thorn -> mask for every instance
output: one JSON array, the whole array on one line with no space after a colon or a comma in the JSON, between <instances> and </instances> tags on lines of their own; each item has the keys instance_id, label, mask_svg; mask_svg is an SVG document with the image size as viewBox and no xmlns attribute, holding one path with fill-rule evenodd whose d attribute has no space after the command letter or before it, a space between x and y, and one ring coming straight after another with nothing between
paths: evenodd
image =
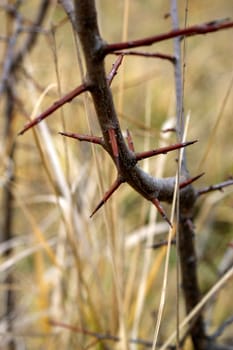
<instances>
[{"instance_id":1,"label":"thorn","mask_svg":"<svg viewBox=\"0 0 233 350\"><path fill-rule=\"evenodd\" d=\"M63 97L56 101L48 108L36 118L28 122L24 127L18 134L18 135L22 135L28 130L39 123L50 115L65 104L69 102L74 98L89 89L89 87L87 84L83 84L72 90L72 91L65 95Z\"/></svg>"},{"instance_id":2,"label":"thorn","mask_svg":"<svg viewBox=\"0 0 233 350\"><path fill-rule=\"evenodd\" d=\"M95 213L105 204L112 195L119 187L124 181L120 178L118 177L107 192L105 193L103 198L102 199L96 207L90 216L91 219Z\"/></svg>"},{"instance_id":3,"label":"thorn","mask_svg":"<svg viewBox=\"0 0 233 350\"><path fill-rule=\"evenodd\" d=\"M76 139L80 141L84 141L92 143L97 144L103 145L103 139L100 137L88 135L84 135L75 133L67 132L59 132L60 135Z\"/></svg>"},{"instance_id":4,"label":"thorn","mask_svg":"<svg viewBox=\"0 0 233 350\"><path fill-rule=\"evenodd\" d=\"M179 188L181 189L189 185L200 178L201 177L205 174L204 172L192 178L190 178L185 181L180 183Z\"/></svg>"},{"instance_id":5,"label":"thorn","mask_svg":"<svg viewBox=\"0 0 233 350\"><path fill-rule=\"evenodd\" d=\"M114 128L109 128L108 131L110 141L113 153L114 158L117 168L119 168L119 152L117 142L116 136Z\"/></svg>"},{"instance_id":6,"label":"thorn","mask_svg":"<svg viewBox=\"0 0 233 350\"><path fill-rule=\"evenodd\" d=\"M112 64L112 69L109 74L108 73L107 79L109 86L110 86L114 77L117 73L118 69L122 62L124 56L123 52L117 59L113 65Z\"/></svg>"},{"instance_id":7,"label":"thorn","mask_svg":"<svg viewBox=\"0 0 233 350\"><path fill-rule=\"evenodd\" d=\"M157 155L161 154L165 154L171 151L182 148L182 147L186 147L193 144L197 142L197 140L195 140L193 141L185 142L172 145L148 151L139 153L136 153L136 160L138 161L147 158Z\"/></svg>"},{"instance_id":8,"label":"thorn","mask_svg":"<svg viewBox=\"0 0 233 350\"><path fill-rule=\"evenodd\" d=\"M172 228L172 225L164 210L159 201L157 198L153 198L151 201L156 207L161 215L165 220L165 222L166 220L171 228Z\"/></svg>"},{"instance_id":9,"label":"thorn","mask_svg":"<svg viewBox=\"0 0 233 350\"><path fill-rule=\"evenodd\" d=\"M126 140L127 138L128 148L133 152L135 151L133 142L132 137L132 136L129 130L127 128L126 132L127 132Z\"/></svg>"}]
</instances>

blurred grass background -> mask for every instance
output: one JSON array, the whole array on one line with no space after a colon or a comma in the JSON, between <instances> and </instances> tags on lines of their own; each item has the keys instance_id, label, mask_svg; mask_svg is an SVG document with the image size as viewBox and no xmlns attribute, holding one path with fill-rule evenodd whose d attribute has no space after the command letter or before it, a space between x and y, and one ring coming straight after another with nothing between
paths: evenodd
<instances>
[{"instance_id":1,"label":"blurred grass background","mask_svg":"<svg viewBox=\"0 0 233 350\"><path fill-rule=\"evenodd\" d=\"M59 98L58 80L62 96L80 84L81 80L72 30L61 7L52 2L43 28L49 30L54 26L54 35L41 33L35 48L24 58L24 70L19 70L16 91L23 109L15 105L13 127L16 152L14 162L15 179L11 186L14 196L12 252L10 256L2 256L0 268L2 279L11 271L14 277L13 289L15 300L15 311L13 317L13 332L6 332L6 317L2 315L0 337L4 345L12 335L17 348L36 349L108 349L123 349L125 345L112 342L92 343L93 339L81 331L65 329L59 323L106 334L152 340L163 277L163 265L160 250L152 251L149 247L150 242L157 242L167 238L167 226L157 218L154 208L130 188L124 184L106 206L90 220L89 215L112 182L116 174L111 161L102 149L71 140L65 140L57 133L62 130L100 135L99 129L90 100L80 96L49 117L44 125L19 137L17 133L26 122L25 113L31 115L43 91L48 87L48 92L36 109L35 115L44 110ZM232 119L232 88L228 100L224 100L232 80L233 73L232 58L232 30L189 38L186 42L186 60L184 102L185 114L191 113L188 140L199 139L198 143L187 150L189 170L192 176L204 171L205 175L195 186L202 187L223 181L233 174L232 149L233 124ZM174 117L175 105L174 71L170 62L157 59L126 56L112 85L113 94L123 131L131 130L137 151L158 147L162 144L175 143L175 136L161 133L166 121ZM198 200L196 210L197 251L200 261L198 271L203 294L217 281L221 262L232 240L233 226L232 208L233 204L232 189L228 188L222 193L212 193ZM124 29L126 38L135 39L171 30L171 19L165 15L169 12L169 2L159 1L129 1L128 20L126 10L127 1L114 1L100 0L97 3L101 33L107 42L121 41ZM202 1L189 2L188 25L229 17L233 12L233 1ZM208 328L212 331L233 312L231 296L232 286L230 281L206 310ZM161 344L175 328L175 249L172 248L167 299L159 340ZM142 167L152 174L162 176L173 176L176 170L175 153L142 162ZM4 138L4 98L0 100L1 117L1 206L4 205L2 193L6 182L9 158L7 154L8 141ZM172 40L139 50L173 54ZM21 9L22 15L29 20L35 13L39 1L25 1ZM0 31L6 35L6 12L1 8ZM116 57L110 55L106 60L106 70L110 71ZM2 41L0 45L1 68L3 66L6 44ZM180 27L184 24L184 1L180 5ZM3 304L7 285L2 282L0 294ZM211 136L222 108L220 119L215 136ZM233 330L229 328L223 335L229 338ZM130 349L143 349L143 346L131 345ZM209 143L211 147L204 159ZM186 349L191 347L187 342Z\"/></svg>"}]
</instances>

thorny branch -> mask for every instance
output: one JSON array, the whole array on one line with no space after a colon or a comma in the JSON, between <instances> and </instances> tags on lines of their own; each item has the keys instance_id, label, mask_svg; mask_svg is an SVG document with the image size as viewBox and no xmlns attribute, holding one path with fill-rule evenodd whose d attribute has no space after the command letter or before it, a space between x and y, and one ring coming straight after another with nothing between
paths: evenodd
<instances>
[{"instance_id":1,"label":"thorny branch","mask_svg":"<svg viewBox=\"0 0 233 350\"><path fill-rule=\"evenodd\" d=\"M179 36L189 36L197 34L203 34L231 27L233 26L233 22L227 21L215 21L206 24L194 26L187 28L174 30L164 34L125 43L113 44L106 44L100 35L98 27L94 1L75 1L76 17L76 22L74 27L76 28L82 45L86 62L87 72L87 79L81 86L75 89L56 102L47 110L32 122L28 123L25 127L19 134L23 134L27 130L38 123L66 103L82 92L89 90L92 96L100 126L102 130L104 146L114 161L122 178L144 197L150 201L158 200L170 202L173 196L174 182L174 178L156 179L145 173L142 169L137 166L137 160L134 153L128 148L123 137L113 102L112 95L106 77L104 66L104 57L109 53L119 50L148 45ZM191 194L184 199L193 202L196 196L194 191L187 191ZM69 13L70 18L74 18L70 11ZM67 8L71 11L72 6ZM182 179L183 182L188 179ZM185 188L181 191L185 192Z\"/></svg>"},{"instance_id":2,"label":"thorny branch","mask_svg":"<svg viewBox=\"0 0 233 350\"><path fill-rule=\"evenodd\" d=\"M123 55L122 50L129 50L133 48L150 45L173 38L181 38L205 34L233 27L233 22L229 20L218 20L181 29L177 28L166 33L133 41L109 44L104 41L99 32L97 17L94 0L74 0L74 13L71 1L59 0L72 22L73 28L77 31L82 47L86 65L86 78L81 85L58 101L33 121L27 124L20 134L31 128L59 108L65 103L70 102L73 98L86 91L90 91L95 109L103 137L65 133L61 134L75 138L81 141L93 142L100 145L108 152L116 166L118 174L117 178L112 186L97 206L92 215L104 204L123 182L128 184L140 194L155 205L163 217L170 223L168 218L159 201L172 202L175 183L175 177L156 179L141 169L136 163L145 156L156 155L159 150L140 153L135 153L131 137L128 133L127 144L123 136L115 108L109 82L113 79L115 71L108 80L105 72L104 61L105 56L111 53ZM188 178L187 172L183 172L180 178L180 218L181 238L179 244L179 249L181 257L184 288L189 300L186 299L187 313L199 302L199 289L193 289L193 285L198 286L196 271L196 259L193 238L194 234L192 220L192 210L197 197L202 193L194 189L191 183L199 177ZM194 342L195 348L199 350L206 349L211 349L203 330L202 320L195 329L196 342ZM184 147L180 139L176 149ZM169 60L175 63L177 58L170 57ZM120 63L115 63L116 71ZM188 252L188 260L185 252Z\"/></svg>"},{"instance_id":3,"label":"thorny branch","mask_svg":"<svg viewBox=\"0 0 233 350\"><path fill-rule=\"evenodd\" d=\"M206 23L200 25L196 25L181 29L176 29L166 33L150 37L132 41L128 42L123 42L110 44L106 46L104 50L104 54L110 53L116 51L134 48L144 46L149 46L156 43L171 39L177 37L188 37L196 35L201 35L213 32L224 29L233 28L233 22L227 19L223 20L216 20Z\"/></svg>"}]
</instances>

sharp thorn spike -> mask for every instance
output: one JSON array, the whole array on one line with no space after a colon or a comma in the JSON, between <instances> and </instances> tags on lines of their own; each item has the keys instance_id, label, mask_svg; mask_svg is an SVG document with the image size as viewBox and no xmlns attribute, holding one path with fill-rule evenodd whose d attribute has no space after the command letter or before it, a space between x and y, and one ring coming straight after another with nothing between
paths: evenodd
<instances>
[{"instance_id":1,"label":"sharp thorn spike","mask_svg":"<svg viewBox=\"0 0 233 350\"><path fill-rule=\"evenodd\" d=\"M201 177L205 174L204 172L192 178L190 178L185 181L180 183L179 188L181 189L189 185L200 178Z\"/></svg>"},{"instance_id":2,"label":"sharp thorn spike","mask_svg":"<svg viewBox=\"0 0 233 350\"><path fill-rule=\"evenodd\" d=\"M126 133L127 131L127 135L126 137L129 149L133 152L135 152L134 145L132 138L132 136L129 130L127 128Z\"/></svg>"},{"instance_id":3,"label":"sharp thorn spike","mask_svg":"<svg viewBox=\"0 0 233 350\"><path fill-rule=\"evenodd\" d=\"M103 145L103 139L100 137L88 135L84 135L75 133L67 132L59 132L60 135L76 139L80 141L84 141L92 143L97 144Z\"/></svg>"},{"instance_id":4,"label":"sharp thorn spike","mask_svg":"<svg viewBox=\"0 0 233 350\"><path fill-rule=\"evenodd\" d=\"M151 201L156 207L160 214L163 218L163 220L164 218L172 229L172 224L166 214L158 199L157 198L153 198Z\"/></svg>"},{"instance_id":5,"label":"sharp thorn spike","mask_svg":"<svg viewBox=\"0 0 233 350\"><path fill-rule=\"evenodd\" d=\"M110 141L112 149L113 155L117 168L119 168L119 153L117 141L115 132L114 128L109 128L108 131Z\"/></svg>"},{"instance_id":6,"label":"sharp thorn spike","mask_svg":"<svg viewBox=\"0 0 233 350\"><path fill-rule=\"evenodd\" d=\"M117 59L114 64L113 63L112 69L109 74L108 73L107 80L110 87L111 84L113 79L117 73L118 69L122 62L124 56L123 52Z\"/></svg>"},{"instance_id":7,"label":"sharp thorn spike","mask_svg":"<svg viewBox=\"0 0 233 350\"><path fill-rule=\"evenodd\" d=\"M190 141L176 144L160 148L144 152L138 153L136 153L136 160L138 161L147 158L157 155L161 154L165 154L172 151L191 145L197 142L197 140L193 140L195 141Z\"/></svg>"},{"instance_id":8,"label":"sharp thorn spike","mask_svg":"<svg viewBox=\"0 0 233 350\"><path fill-rule=\"evenodd\" d=\"M65 104L69 102L74 98L89 89L89 86L86 84L82 84L71 91L58 100L56 101L49 107L36 118L28 122L18 134L18 135L22 135L28 130L38 124L58 109L62 107Z\"/></svg>"},{"instance_id":9,"label":"sharp thorn spike","mask_svg":"<svg viewBox=\"0 0 233 350\"><path fill-rule=\"evenodd\" d=\"M122 179L118 177L107 192L106 192L101 200L96 207L92 213L91 212L90 218L92 218L95 213L104 205L113 194L119 187L123 182L123 180Z\"/></svg>"}]
</instances>

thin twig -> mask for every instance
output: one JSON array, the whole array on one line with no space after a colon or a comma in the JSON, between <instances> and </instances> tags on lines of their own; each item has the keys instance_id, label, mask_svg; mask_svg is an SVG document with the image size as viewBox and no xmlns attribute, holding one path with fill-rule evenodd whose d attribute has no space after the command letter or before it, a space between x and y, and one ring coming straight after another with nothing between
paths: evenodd
<instances>
[{"instance_id":1,"label":"thin twig","mask_svg":"<svg viewBox=\"0 0 233 350\"><path fill-rule=\"evenodd\" d=\"M227 327L233 323L233 316L231 316L231 317L224 321L212 335L210 336L209 337L214 340L222 335L224 331L225 331Z\"/></svg>"},{"instance_id":2,"label":"thin twig","mask_svg":"<svg viewBox=\"0 0 233 350\"><path fill-rule=\"evenodd\" d=\"M65 323L52 320L50 320L50 324L56 327L61 327L77 333L79 333L90 336L94 337L100 341L105 341L103 340L117 342L121 341L120 337L109 334L103 334L87 330L87 329L80 328ZM135 344L142 345L146 347L151 347L152 345L152 341L145 340L141 339L128 339L129 343ZM166 347L169 349L174 349L174 347L170 346Z\"/></svg>"},{"instance_id":3,"label":"thin twig","mask_svg":"<svg viewBox=\"0 0 233 350\"><path fill-rule=\"evenodd\" d=\"M176 29L163 34L158 35L137 40L125 42L115 43L106 45L104 49L104 53L107 54L111 53L115 51L123 50L128 49L144 46L149 46L153 44L178 37L182 37L186 36L187 37L197 35L201 35L226 29L233 27L233 22L228 19L221 19L219 20L213 20L213 21L180 29Z\"/></svg>"},{"instance_id":4,"label":"thin twig","mask_svg":"<svg viewBox=\"0 0 233 350\"><path fill-rule=\"evenodd\" d=\"M114 54L116 55L133 56L138 56L150 58L158 58L163 60L167 60L174 64L176 59L175 58L175 57L170 55L159 53L151 53L139 51L115 51Z\"/></svg>"},{"instance_id":5,"label":"thin twig","mask_svg":"<svg viewBox=\"0 0 233 350\"><path fill-rule=\"evenodd\" d=\"M233 179L229 179L229 180L222 182L218 184L212 185L209 186L204 188L197 191L197 195L200 196L204 194L206 194L213 191L223 191L224 188L229 186L233 185Z\"/></svg>"}]
</instances>

